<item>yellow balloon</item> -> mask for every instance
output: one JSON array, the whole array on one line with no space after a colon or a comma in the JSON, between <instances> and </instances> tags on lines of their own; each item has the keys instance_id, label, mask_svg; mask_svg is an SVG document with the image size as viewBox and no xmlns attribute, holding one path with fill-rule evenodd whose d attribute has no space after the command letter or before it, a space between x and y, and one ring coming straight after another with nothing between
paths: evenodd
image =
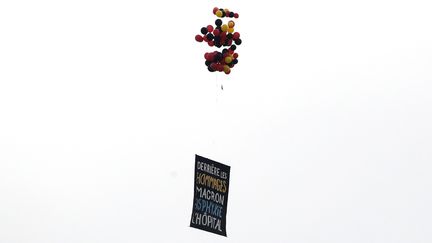
<instances>
[{"instance_id":1,"label":"yellow balloon","mask_svg":"<svg viewBox=\"0 0 432 243\"><path fill-rule=\"evenodd\" d=\"M228 65L224 65L224 71L227 75L228 74L230 73L230 67Z\"/></svg>"},{"instance_id":2,"label":"yellow balloon","mask_svg":"<svg viewBox=\"0 0 432 243\"><path fill-rule=\"evenodd\" d=\"M218 10L217 12L216 10L216 16L218 17L222 17L223 14L222 11Z\"/></svg>"},{"instance_id":3,"label":"yellow balloon","mask_svg":"<svg viewBox=\"0 0 432 243\"><path fill-rule=\"evenodd\" d=\"M225 24L224 23L221 27L221 29L224 33L225 32L228 30L228 26Z\"/></svg>"},{"instance_id":4,"label":"yellow balloon","mask_svg":"<svg viewBox=\"0 0 432 243\"><path fill-rule=\"evenodd\" d=\"M228 56L225 58L225 63L229 64L230 63L232 62L232 57Z\"/></svg>"},{"instance_id":5,"label":"yellow balloon","mask_svg":"<svg viewBox=\"0 0 432 243\"><path fill-rule=\"evenodd\" d=\"M234 31L234 28L228 28L228 32L231 33L235 32Z\"/></svg>"},{"instance_id":6,"label":"yellow balloon","mask_svg":"<svg viewBox=\"0 0 432 243\"><path fill-rule=\"evenodd\" d=\"M231 21L228 22L228 24L229 28L233 28L235 26L235 22L231 20Z\"/></svg>"}]
</instances>

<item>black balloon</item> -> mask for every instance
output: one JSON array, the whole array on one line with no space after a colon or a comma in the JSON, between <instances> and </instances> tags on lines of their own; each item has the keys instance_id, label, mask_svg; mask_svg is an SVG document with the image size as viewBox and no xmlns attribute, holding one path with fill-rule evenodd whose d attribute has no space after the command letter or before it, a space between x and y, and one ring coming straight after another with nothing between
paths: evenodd
<instances>
[{"instance_id":1,"label":"black balloon","mask_svg":"<svg viewBox=\"0 0 432 243\"><path fill-rule=\"evenodd\" d=\"M202 27L201 29L201 33L204 35L208 33L208 31L206 27Z\"/></svg>"},{"instance_id":2,"label":"black balloon","mask_svg":"<svg viewBox=\"0 0 432 243\"><path fill-rule=\"evenodd\" d=\"M241 39L237 39L236 41L235 39L235 44L237 45L241 45L242 41Z\"/></svg>"},{"instance_id":3,"label":"black balloon","mask_svg":"<svg viewBox=\"0 0 432 243\"><path fill-rule=\"evenodd\" d=\"M215 22L216 27L217 26L221 26L223 22L222 21L221 19L217 19Z\"/></svg>"},{"instance_id":4,"label":"black balloon","mask_svg":"<svg viewBox=\"0 0 432 243\"><path fill-rule=\"evenodd\" d=\"M210 33L208 35L207 33L207 37L209 40L213 40L214 39L214 35Z\"/></svg>"},{"instance_id":5,"label":"black balloon","mask_svg":"<svg viewBox=\"0 0 432 243\"><path fill-rule=\"evenodd\" d=\"M223 54L219 52L216 54L216 61L221 61L223 58Z\"/></svg>"}]
</instances>

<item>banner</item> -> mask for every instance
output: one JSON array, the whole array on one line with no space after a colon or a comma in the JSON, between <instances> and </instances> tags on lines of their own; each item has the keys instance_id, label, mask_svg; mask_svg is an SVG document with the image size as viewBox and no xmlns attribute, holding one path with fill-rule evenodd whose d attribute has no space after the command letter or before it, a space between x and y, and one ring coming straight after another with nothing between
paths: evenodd
<instances>
[{"instance_id":1,"label":"banner","mask_svg":"<svg viewBox=\"0 0 432 243\"><path fill-rule=\"evenodd\" d=\"M210 232L224 236L226 236L226 219L229 185L230 167L221 163L196 155L195 158L195 169L194 192L194 198L192 214L190 225L192 227Z\"/></svg>"}]
</instances>

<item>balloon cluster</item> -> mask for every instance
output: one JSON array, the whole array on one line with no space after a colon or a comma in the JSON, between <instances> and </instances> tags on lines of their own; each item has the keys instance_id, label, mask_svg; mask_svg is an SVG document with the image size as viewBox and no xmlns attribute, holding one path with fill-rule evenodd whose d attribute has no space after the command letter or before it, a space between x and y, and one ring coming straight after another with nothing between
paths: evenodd
<instances>
[{"instance_id":1,"label":"balloon cluster","mask_svg":"<svg viewBox=\"0 0 432 243\"><path fill-rule=\"evenodd\" d=\"M210 72L220 71L226 74L230 74L232 68L238 63L238 53L236 53L237 46L242 44L242 40L240 38L240 33L234 31L235 21L229 20L225 25L221 18L238 18L239 14L228 10L215 7L212 13L218 17L215 22L215 26L211 25L201 28L201 34L195 35L195 40L198 42L206 42L211 47L223 48L222 50L205 53L205 64Z\"/></svg>"}]
</instances>

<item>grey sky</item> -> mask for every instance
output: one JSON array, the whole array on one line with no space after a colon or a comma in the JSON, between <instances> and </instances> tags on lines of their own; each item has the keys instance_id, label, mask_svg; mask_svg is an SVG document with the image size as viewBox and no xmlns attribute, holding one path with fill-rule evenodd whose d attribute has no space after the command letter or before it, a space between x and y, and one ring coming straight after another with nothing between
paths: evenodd
<instances>
[{"instance_id":1,"label":"grey sky","mask_svg":"<svg viewBox=\"0 0 432 243\"><path fill-rule=\"evenodd\" d=\"M367 242L416 243L431 242L432 164L432 34L430 30L432 2L428 1L314 1L110 1L82 0L66 2L44 1L4 1L0 3L0 243L47 243L182 242L363 243ZM195 153L232 166L227 219L228 239L188 227L192 206L194 157ZM241 13L235 28L242 34L243 44L238 48L239 62L229 75L209 73L204 66L204 53L211 49L195 42L194 37L202 27L215 21L211 11L214 6L226 7Z\"/></svg>"}]
</instances>

